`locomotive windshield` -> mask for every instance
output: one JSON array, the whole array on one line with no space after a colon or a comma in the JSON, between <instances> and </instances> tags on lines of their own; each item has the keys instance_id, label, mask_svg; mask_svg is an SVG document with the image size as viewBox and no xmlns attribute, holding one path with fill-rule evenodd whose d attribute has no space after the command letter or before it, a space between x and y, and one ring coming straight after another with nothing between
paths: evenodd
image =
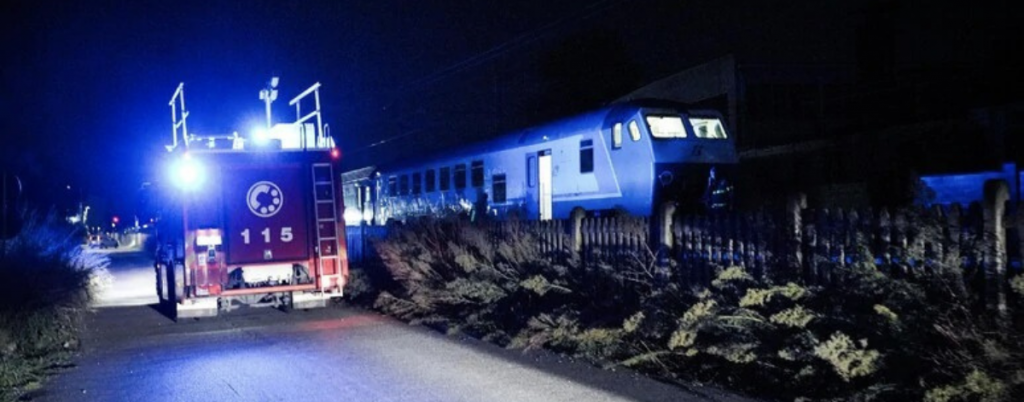
<instances>
[{"instance_id":1,"label":"locomotive windshield","mask_svg":"<svg viewBox=\"0 0 1024 402\"><path fill-rule=\"evenodd\" d=\"M727 138L724 128L720 120L716 118L690 117L689 121L693 128L697 138L716 139L723 139Z\"/></svg>"},{"instance_id":2,"label":"locomotive windshield","mask_svg":"<svg viewBox=\"0 0 1024 402\"><path fill-rule=\"evenodd\" d=\"M663 115L652 115L645 118L652 137L660 139L687 138L688 134L686 128L683 123L683 118L679 116ZM720 119L712 117L688 117L687 119L692 127L694 137L702 139L726 139L727 135Z\"/></svg>"},{"instance_id":3,"label":"locomotive windshield","mask_svg":"<svg viewBox=\"0 0 1024 402\"><path fill-rule=\"evenodd\" d=\"M687 134L680 116L647 116L646 120L650 131L653 137L666 139L671 138L686 138Z\"/></svg>"}]
</instances>

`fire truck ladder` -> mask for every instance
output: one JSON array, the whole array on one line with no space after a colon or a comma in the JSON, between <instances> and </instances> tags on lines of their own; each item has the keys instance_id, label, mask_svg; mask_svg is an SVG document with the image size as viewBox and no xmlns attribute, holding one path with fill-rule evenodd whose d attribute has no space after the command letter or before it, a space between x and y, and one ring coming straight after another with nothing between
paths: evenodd
<instances>
[{"instance_id":1,"label":"fire truck ladder","mask_svg":"<svg viewBox=\"0 0 1024 402\"><path fill-rule=\"evenodd\" d=\"M318 257L316 274L319 279L319 290L328 290L332 278L336 278L336 283L341 284L341 265L339 260L337 226L337 215L332 165L328 163L314 163L312 167L313 185L314 183L315 216L317 224L317 251ZM327 275L324 271L330 271Z\"/></svg>"}]
</instances>

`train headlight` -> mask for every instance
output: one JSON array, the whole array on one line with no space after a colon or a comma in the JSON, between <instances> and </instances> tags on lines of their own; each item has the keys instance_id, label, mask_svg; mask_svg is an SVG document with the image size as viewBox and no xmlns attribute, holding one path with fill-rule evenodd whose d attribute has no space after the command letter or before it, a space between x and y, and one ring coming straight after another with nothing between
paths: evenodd
<instances>
[{"instance_id":1,"label":"train headlight","mask_svg":"<svg viewBox=\"0 0 1024 402\"><path fill-rule=\"evenodd\" d=\"M187 153L183 158L177 161L172 168L172 181L180 188L184 190L193 190L200 186L204 180L205 176L205 172L202 165L196 160L190 157Z\"/></svg>"}]
</instances>

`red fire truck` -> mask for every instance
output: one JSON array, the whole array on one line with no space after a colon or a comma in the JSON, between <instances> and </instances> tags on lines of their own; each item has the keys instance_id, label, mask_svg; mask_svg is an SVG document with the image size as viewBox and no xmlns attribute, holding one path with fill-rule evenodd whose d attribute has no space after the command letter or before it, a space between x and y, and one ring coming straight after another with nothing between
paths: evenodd
<instances>
[{"instance_id":1,"label":"red fire truck","mask_svg":"<svg viewBox=\"0 0 1024 402\"><path fill-rule=\"evenodd\" d=\"M267 124L244 137L238 134L203 136L188 132L183 83L179 85L170 102L173 127L173 143L167 146L172 187L161 197L165 203L158 227L156 261L157 291L163 305L172 307L176 318L212 316L244 305L301 308L324 307L331 298L342 296L348 273L344 226L337 165L340 154L322 121L318 83L291 100L297 115L295 122L271 125L270 104L276 98L277 77L260 94L267 106Z\"/></svg>"}]
</instances>

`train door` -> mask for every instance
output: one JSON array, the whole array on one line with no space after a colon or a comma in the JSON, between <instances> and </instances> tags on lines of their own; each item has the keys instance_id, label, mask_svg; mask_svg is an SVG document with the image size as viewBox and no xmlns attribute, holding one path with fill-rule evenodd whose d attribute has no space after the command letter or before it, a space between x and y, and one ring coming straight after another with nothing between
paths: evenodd
<instances>
[{"instance_id":1,"label":"train door","mask_svg":"<svg viewBox=\"0 0 1024 402\"><path fill-rule=\"evenodd\" d=\"M538 211L540 220L548 220L552 219L552 163L550 150L545 150L538 153L537 184L538 182Z\"/></svg>"}]
</instances>

